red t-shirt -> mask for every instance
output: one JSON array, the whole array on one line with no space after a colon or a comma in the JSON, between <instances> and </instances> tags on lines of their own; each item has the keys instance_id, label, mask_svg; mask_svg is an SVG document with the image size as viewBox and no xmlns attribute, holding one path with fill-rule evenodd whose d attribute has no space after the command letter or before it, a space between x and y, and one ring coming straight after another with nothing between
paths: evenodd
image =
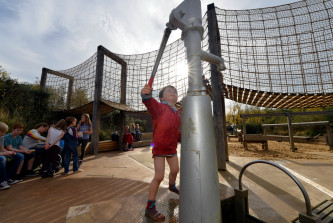
<instances>
[{"instance_id":1,"label":"red t-shirt","mask_svg":"<svg viewBox=\"0 0 333 223\"><path fill-rule=\"evenodd\" d=\"M154 98L149 98L151 99L146 99L142 100L151 116L153 120L153 125L154 129L153 134L153 151L152 149L153 156L158 155L171 155L177 153L176 148L177 150L177 142L180 142L180 137L181 135L179 130L181 121L179 111L176 112L167 104L157 102Z\"/></svg>"}]
</instances>

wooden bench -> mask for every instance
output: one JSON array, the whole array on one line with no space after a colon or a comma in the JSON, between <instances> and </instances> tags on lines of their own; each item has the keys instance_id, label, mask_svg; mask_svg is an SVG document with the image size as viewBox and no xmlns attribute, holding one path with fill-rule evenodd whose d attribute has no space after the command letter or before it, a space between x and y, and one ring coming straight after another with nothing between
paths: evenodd
<instances>
[{"instance_id":1,"label":"wooden bench","mask_svg":"<svg viewBox=\"0 0 333 223\"><path fill-rule=\"evenodd\" d=\"M119 143L118 141L106 140L108 141L103 141L99 142L98 149L99 152L106 151L117 150L119 147Z\"/></svg>"},{"instance_id":2,"label":"wooden bench","mask_svg":"<svg viewBox=\"0 0 333 223\"><path fill-rule=\"evenodd\" d=\"M99 152L108 151L117 150L118 148L118 144L120 144L116 141L108 140L104 141L100 141L98 145L98 150ZM88 142L88 143L85 149L85 154L91 153L90 152L90 148L91 142ZM81 153L81 144L78 148L79 156Z\"/></svg>"},{"instance_id":3,"label":"wooden bench","mask_svg":"<svg viewBox=\"0 0 333 223\"><path fill-rule=\"evenodd\" d=\"M245 134L243 145L245 149L248 149L247 144L250 143L261 143L262 145L262 149L264 150L268 150L268 146L267 137L263 135L255 134L247 134L246 136Z\"/></svg>"},{"instance_id":4,"label":"wooden bench","mask_svg":"<svg viewBox=\"0 0 333 223\"><path fill-rule=\"evenodd\" d=\"M133 148L143 147L146 146L150 146L152 142L153 134L153 132L149 132L147 133L142 133L142 135L141 140L137 142L133 142Z\"/></svg>"},{"instance_id":5,"label":"wooden bench","mask_svg":"<svg viewBox=\"0 0 333 223\"><path fill-rule=\"evenodd\" d=\"M318 215L320 220L319 222L327 223L332 222L333 222L333 199L331 200L326 200L319 204L315 207L313 208L312 213ZM299 223L303 222L299 220L299 218L296 219L291 222L295 223ZM315 221L302 221L305 222L315 222Z\"/></svg>"},{"instance_id":6,"label":"wooden bench","mask_svg":"<svg viewBox=\"0 0 333 223\"><path fill-rule=\"evenodd\" d=\"M104 141L100 141L98 145L98 151L100 152L107 151L118 150L119 148L119 142L117 141L108 140ZM133 148L136 148L146 146L150 146L152 142L153 134L152 132L147 132L149 133L142 133L142 136L141 141L135 142L133 142ZM90 143L89 141L85 149L85 154L89 153L90 151ZM78 147L79 154L80 156L81 150L81 146Z\"/></svg>"}]
</instances>

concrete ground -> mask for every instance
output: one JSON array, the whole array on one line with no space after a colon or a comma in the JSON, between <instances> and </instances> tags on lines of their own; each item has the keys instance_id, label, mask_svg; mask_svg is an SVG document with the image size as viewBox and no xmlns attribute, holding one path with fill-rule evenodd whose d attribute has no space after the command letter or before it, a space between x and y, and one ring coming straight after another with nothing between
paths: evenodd
<instances>
[{"instance_id":1,"label":"concrete ground","mask_svg":"<svg viewBox=\"0 0 333 223\"><path fill-rule=\"evenodd\" d=\"M0 216L1 222L86 222L152 222L144 216L144 210L149 184L154 174L151 153L148 147L142 147L129 152L114 151L101 153L94 156L87 156L82 166L83 172L67 176L63 176L58 173L54 178L41 179L40 177L26 177L22 183L14 185L8 190L0 191ZM251 214L267 222L289 222L298 216L298 212L305 212L304 197L295 183L284 173L275 167L263 164L256 164L247 168L242 179L243 188L249 189L249 205ZM332 160L325 161L319 160L275 160L274 162L279 164L286 168L298 178L307 191L313 206L327 199L332 199L333 195L333 165ZM167 168L164 180L159 190L157 197L159 201L158 206L166 216L166 222L178 222L178 196L168 191ZM238 180L239 172L243 166L256 158L234 157L230 155L230 160L227 164L227 171L219 171L219 183L238 189Z\"/></svg>"}]
</instances>

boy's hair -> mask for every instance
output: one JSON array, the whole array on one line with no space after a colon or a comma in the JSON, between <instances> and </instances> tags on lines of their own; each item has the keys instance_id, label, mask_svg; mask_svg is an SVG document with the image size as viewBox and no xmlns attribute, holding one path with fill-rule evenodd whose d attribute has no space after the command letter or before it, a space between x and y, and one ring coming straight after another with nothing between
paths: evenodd
<instances>
[{"instance_id":1,"label":"boy's hair","mask_svg":"<svg viewBox=\"0 0 333 223\"><path fill-rule=\"evenodd\" d=\"M78 120L74 117L70 117L72 116L66 118L66 125L69 126L73 121Z\"/></svg>"},{"instance_id":2,"label":"boy's hair","mask_svg":"<svg viewBox=\"0 0 333 223\"><path fill-rule=\"evenodd\" d=\"M59 130L65 130L66 128L66 120L62 119L61 120L57 122L57 124L53 127Z\"/></svg>"},{"instance_id":3,"label":"boy's hair","mask_svg":"<svg viewBox=\"0 0 333 223\"><path fill-rule=\"evenodd\" d=\"M2 133L6 133L8 130L8 125L2 122L0 122L0 132Z\"/></svg>"},{"instance_id":4,"label":"boy's hair","mask_svg":"<svg viewBox=\"0 0 333 223\"><path fill-rule=\"evenodd\" d=\"M160 90L159 95L160 101L162 97L163 99L163 94L166 88L171 88L175 90L177 93L177 90L174 86L170 85L164 87Z\"/></svg>"},{"instance_id":5,"label":"boy's hair","mask_svg":"<svg viewBox=\"0 0 333 223\"><path fill-rule=\"evenodd\" d=\"M50 126L46 123L40 123L36 125L35 128L36 129L42 126L43 127L48 127Z\"/></svg>"},{"instance_id":6,"label":"boy's hair","mask_svg":"<svg viewBox=\"0 0 333 223\"><path fill-rule=\"evenodd\" d=\"M90 119L90 117L88 113L85 113L81 115L85 117L85 124L89 125L93 124L92 123Z\"/></svg>"},{"instance_id":7,"label":"boy's hair","mask_svg":"<svg viewBox=\"0 0 333 223\"><path fill-rule=\"evenodd\" d=\"M23 129L24 127L24 125L19 123L15 123L17 124L14 124L12 128L13 130L16 129Z\"/></svg>"}]
</instances>

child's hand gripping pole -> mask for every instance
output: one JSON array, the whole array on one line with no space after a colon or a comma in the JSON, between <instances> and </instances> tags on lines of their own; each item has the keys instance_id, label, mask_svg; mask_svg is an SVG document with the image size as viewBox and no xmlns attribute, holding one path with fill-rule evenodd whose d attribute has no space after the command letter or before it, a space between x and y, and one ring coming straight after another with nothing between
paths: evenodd
<instances>
[{"instance_id":1,"label":"child's hand gripping pole","mask_svg":"<svg viewBox=\"0 0 333 223\"><path fill-rule=\"evenodd\" d=\"M164 33L160 47L158 53L154 66L151 76L148 83L148 84L151 88L154 80L154 78L156 73L162 56L166 45L171 32L171 30L170 28L166 28L164 32Z\"/></svg>"}]
</instances>

